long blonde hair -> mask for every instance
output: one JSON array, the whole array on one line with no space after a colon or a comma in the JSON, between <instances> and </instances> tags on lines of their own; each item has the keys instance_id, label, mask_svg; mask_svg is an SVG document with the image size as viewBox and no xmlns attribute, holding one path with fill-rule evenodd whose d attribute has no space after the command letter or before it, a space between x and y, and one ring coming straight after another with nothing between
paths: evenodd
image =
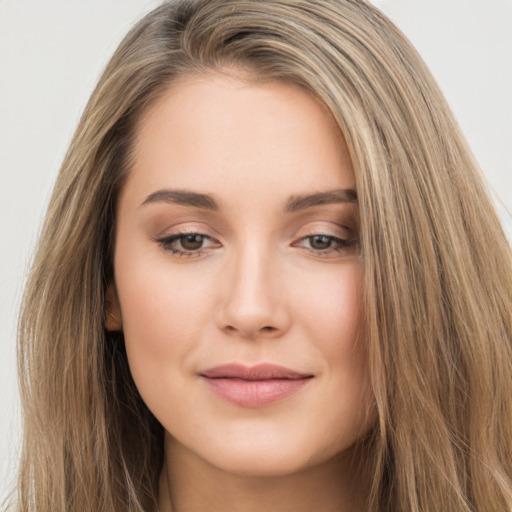
<instances>
[{"instance_id":1,"label":"long blonde hair","mask_svg":"<svg viewBox=\"0 0 512 512\"><path fill-rule=\"evenodd\" d=\"M61 169L50 204L24 298L19 334L19 370L25 421L18 504L20 511L139 511L155 510L164 432L140 398L129 373L122 335L105 331L105 289L112 276L112 243L116 200L130 167L130 151L139 115L179 77L234 65L245 69L256 79L278 79L307 89L330 109L345 137L355 169L361 219L361 234L370 368L379 420L366 440L366 468L373 475L369 511L456 512L512 510L512 264L510 250L477 167L441 93L418 55L401 33L378 10L362 0L185 0L165 3L143 18L128 34L108 64L86 108Z\"/></svg>"}]
</instances>

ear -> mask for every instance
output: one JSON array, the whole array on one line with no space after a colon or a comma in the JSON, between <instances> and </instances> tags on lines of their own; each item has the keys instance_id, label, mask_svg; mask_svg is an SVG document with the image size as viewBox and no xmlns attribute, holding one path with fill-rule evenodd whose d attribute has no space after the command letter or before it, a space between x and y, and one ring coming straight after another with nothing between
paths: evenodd
<instances>
[{"instance_id":1,"label":"ear","mask_svg":"<svg viewBox=\"0 0 512 512\"><path fill-rule=\"evenodd\" d=\"M118 331L122 330L122 317L116 290L113 281L108 286L106 291L105 300L105 328L109 331Z\"/></svg>"}]
</instances>

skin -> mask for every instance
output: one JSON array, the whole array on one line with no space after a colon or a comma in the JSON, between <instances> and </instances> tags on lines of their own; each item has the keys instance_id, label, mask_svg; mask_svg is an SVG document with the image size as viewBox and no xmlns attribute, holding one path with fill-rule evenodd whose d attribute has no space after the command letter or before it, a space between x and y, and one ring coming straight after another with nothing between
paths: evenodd
<instances>
[{"instance_id":1,"label":"skin","mask_svg":"<svg viewBox=\"0 0 512 512\"><path fill-rule=\"evenodd\" d=\"M132 168L118 203L114 265L115 281L108 289L108 328L123 330L132 375L144 401L165 428L165 461L160 484L160 511L333 511L363 510L366 485L364 475L355 469L361 456L355 443L369 428L371 403L361 308L363 270L359 255L357 203L343 199L286 212L291 199L329 191L355 188L354 171L342 136L328 110L300 88L277 82L256 82L221 73L186 78L171 87L139 120ZM214 394L199 374L210 367L235 362L250 366L269 362L314 376L298 392L263 407L243 407ZM206 194L219 206L215 211L200 205L179 204L157 192L171 189ZM179 238L182 233L204 235L191 239Z\"/></svg>"}]
</instances>

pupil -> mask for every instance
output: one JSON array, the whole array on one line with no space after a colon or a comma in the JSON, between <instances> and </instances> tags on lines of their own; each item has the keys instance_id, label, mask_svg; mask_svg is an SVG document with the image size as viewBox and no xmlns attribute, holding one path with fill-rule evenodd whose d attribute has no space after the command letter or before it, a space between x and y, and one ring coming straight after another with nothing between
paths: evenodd
<instances>
[{"instance_id":1,"label":"pupil","mask_svg":"<svg viewBox=\"0 0 512 512\"><path fill-rule=\"evenodd\" d=\"M331 244L331 240L329 237L321 235L317 235L319 236L313 236L310 241L311 247L315 249L324 249L329 248Z\"/></svg>"},{"instance_id":2,"label":"pupil","mask_svg":"<svg viewBox=\"0 0 512 512\"><path fill-rule=\"evenodd\" d=\"M200 248L201 248L203 241L203 237L202 235L194 234L189 234L191 235L186 235L182 238L181 243L182 247L187 250L196 250Z\"/></svg>"}]
</instances>

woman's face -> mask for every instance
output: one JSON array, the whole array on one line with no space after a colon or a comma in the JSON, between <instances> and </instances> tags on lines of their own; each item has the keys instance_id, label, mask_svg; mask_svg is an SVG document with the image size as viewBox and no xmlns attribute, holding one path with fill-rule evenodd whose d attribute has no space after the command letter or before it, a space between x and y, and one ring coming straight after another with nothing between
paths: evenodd
<instances>
[{"instance_id":1,"label":"woman's face","mask_svg":"<svg viewBox=\"0 0 512 512\"><path fill-rule=\"evenodd\" d=\"M253 83L217 74L186 79L170 88L143 116L138 126L132 169L118 203L115 254L115 288L109 287L110 311L120 322L110 321L110 328L123 328L131 373L145 403L167 431L167 447L176 454L237 474L268 475L286 474L327 461L350 446L368 428L365 413L369 406L367 365L362 320L362 270L358 241L358 212L353 169L342 137L328 111L300 88L276 82Z\"/></svg>"}]
</instances>

